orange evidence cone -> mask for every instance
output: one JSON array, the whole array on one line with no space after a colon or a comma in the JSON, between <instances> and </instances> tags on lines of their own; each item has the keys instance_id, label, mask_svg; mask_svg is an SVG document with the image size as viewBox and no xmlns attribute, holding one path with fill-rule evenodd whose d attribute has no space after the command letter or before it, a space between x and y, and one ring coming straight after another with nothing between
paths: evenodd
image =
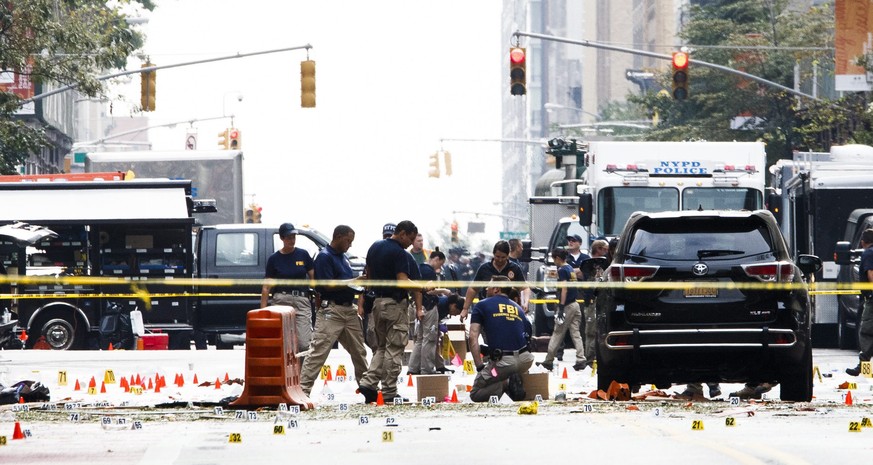
<instances>
[{"instance_id":1,"label":"orange evidence cone","mask_svg":"<svg viewBox=\"0 0 873 465\"><path fill-rule=\"evenodd\" d=\"M333 381L332 375L330 370L326 370L327 372L326 377L326 381Z\"/></svg>"},{"instance_id":2,"label":"orange evidence cone","mask_svg":"<svg viewBox=\"0 0 873 465\"><path fill-rule=\"evenodd\" d=\"M194 374L193 383L196 385L200 384L199 383L198 378L196 373Z\"/></svg>"},{"instance_id":3,"label":"orange evidence cone","mask_svg":"<svg viewBox=\"0 0 873 465\"><path fill-rule=\"evenodd\" d=\"M19 397L19 399L18 403L20 404L24 404L25 402L25 401L23 397Z\"/></svg>"},{"instance_id":4,"label":"orange evidence cone","mask_svg":"<svg viewBox=\"0 0 873 465\"><path fill-rule=\"evenodd\" d=\"M453 403L458 403L459 401L458 402L457 390L455 389L453 389L452 396L450 402Z\"/></svg>"},{"instance_id":5,"label":"orange evidence cone","mask_svg":"<svg viewBox=\"0 0 873 465\"><path fill-rule=\"evenodd\" d=\"M121 387L125 389L127 389L129 388L129 384L126 378L125 377L121 377L120 386Z\"/></svg>"},{"instance_id":6,"label":"orange evidence cone","mask_svg":"<svg viewBox=\"0 0 873 465\"><path fill-rule=\"evenodd\" d=\"M224 379L224 383L228 383L230 381L228 373L226 371Z\"/></svg>"},{"instance_id":7,"label":"orange evidence cone","mask_svg":"<svg viewBox=\"0 0 873 465\"><path fill-rule=\"evenodd\" d=\"M413 387L413 377L412 375L408 375L408 379L407 386L409 387Z\"/></svg>"},{"instance_id":8,"label":"orange evidence cone","mask_svg":"<svg viewBox=\"0 0 873 465\"><path fill-rule=\"evenodd\" d=\"M78 378L75 383L74 390L74 391L78 391L81 390L80 384Z\"/></svg>"},{"instance_id":9,"label":"orange evidence cone","mask_svg":"<svg viewBox=\"0 0 873 465\"><path fill-rule=\"evenodd\" d=\"M22 329L22 330L19 336L19 340L23 342L27 341L28 337L26 330Z\"/></svg>"},{"instance_id":10,"label":"orange evidence cone","mask_svg":"<svg viewBox=\"0 0 873 465\"><path fill-rule=\"evenodd\" d=\"M112 351L113 349L114 351L114 347L112 343L110 341L108 348L108 350Z\"/></svg>"},{"instance_id":11,"label":"orange evidence cone","mask_svg":"<svg viewBox=\"0 0 873 465\"><path fill-rule=\"evenodd\" d=\"M377 396L376 405L379 406L383 406L384 404L384 400L383 395L381 390L379 390Z\"/></svg>"},{"instance_id":12,"label":"orange evidence cone","mask_svg":"<svg viewBox=\"0 0 873 465\"><path fill-rule=\"evenodd\" d=\"M105 382L102 382L101 385L100 393L102 394L108 392L106 391Z\"/></svg>"},{"instance_id":13,"label":"orange evidence cone","mask_svg":"<svg viewBox=\"0 0 873 465\"><path fill-rule=\"evenodd\" d=\"M25 437L23 433L19 422L16 422L14 426L14 430L12 439L24 439Z\"/></svg>"},{"instance_id":14,"label":"orange evidence cone","mask_svg":"<svg viewBox=\"0 0 873 465\"><path fill-rule=\"evenodd\" d=\"M155 384L154 393L160 393L161 389L161 384L163 383L158 382L156 383Z\"/></svg>"},{"instance_id":15,"label":"orange evidence cone","mask_svg":"<svg viewBox=\"0 0 873 465\"><path fill-rule=\"evenodd\" d=\"M568 377L567 368L565 367L562 374L562 379L568 379Z\"/></svg>"},{"instance_id":16,"label":"orange evidence cone","mask_svg":"<svg viewBox=\"0 0 873 465\"><path fill-rule=\"evenodd\" d=\"M853 401L851 391L847 391L847 393L845 397L845 405L850 406L854 405L853 404Z\"/></svg>"},{"instance_id":17,"label":"orange evidence cone","mask_svg":"<svg viewBox=\"0 0 873 465\"><path fill-rule=\"evenodd\" d=\"M149 390L153 390L154 388L154 383L153 385L152 379L149 379L147 389Z\"/></svg>"},{"instance_id":18,"label":"orange evidence cone","mask_svg":"<svg viewBox=\"0 0 873 465\"><path fill-rule=\"evenodd\" d=\"M219 379L220 378L216 378L215 385L215 389L220 389L221 387L221 383Z\"/></svg>"},{"instance_id":19,"label":"orange evidence cone","mask_svg":"<svg viewBox=\"0 0 873 465\"><path fill-rule=\"evenodd\" d=\"M142 379L140 375L138 374L137 373L135 380L135 382L131 384L138 385L142 385Z\"/></svg>"},{"instance_id":20,"label":"orange evidence cone","mask_svg":"<svg viewBox=\"0 0 873 465\"><path fill-rule=\"evenodd\" d=\"M93 377L90 379L88 387L91 388L96 388L96 382L95 377L91 376Z\"/></svg>"}]
</instances>

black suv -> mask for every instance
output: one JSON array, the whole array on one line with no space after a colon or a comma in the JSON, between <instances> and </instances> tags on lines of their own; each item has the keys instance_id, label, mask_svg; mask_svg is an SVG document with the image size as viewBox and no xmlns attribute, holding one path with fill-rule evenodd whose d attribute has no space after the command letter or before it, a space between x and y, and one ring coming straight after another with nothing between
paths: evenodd
<instances>
[{"instance_id":1,"label":"black suv","mask_svg":"<svg viewBox=\"0 0 873 465\"><path fill-rule=\"evenodd\" d=\"M613 260L606 273L610 285L600 290L597 299L597 339L598 387L605 390L612 380L637 385L649 382L664 387L677 383L704 382L780 382L782 400L810 401L812 396L812 352L810 340L811 306L803 277L821 268L821 259L810 255L800 256L796 264L792 261L775 219L769 211L691 211L655 213L636 212L626 223Z\"/></svg>"}]
</instances>

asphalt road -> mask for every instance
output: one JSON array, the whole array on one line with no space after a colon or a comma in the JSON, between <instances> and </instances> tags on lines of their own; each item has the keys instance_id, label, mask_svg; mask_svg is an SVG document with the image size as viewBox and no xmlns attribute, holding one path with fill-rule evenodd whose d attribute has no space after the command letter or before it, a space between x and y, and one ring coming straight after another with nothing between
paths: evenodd
<instances>
[{"instance_id":1,"label":"asphalt road","mask_svg":"<svg viewBox=\"0 0 873 465\"><path fill-rule=\"evenodd\" d=\"M841 371L855 362L854 352L816 349L814 362L823 376L815 380L815 399L810 403L786 403L770 400L732 405L728 401L687 400L664 397L636 402L601 402L583 397L597 385L589 370L575 372L564 362L549 377L551 399L563 383L570 401L543 400L534 416L518 414L520 404L503 399L494 405L468 403L462 386L473 381L459 366L451 380L452 387L461 387L458 404L364 406L353 382L318 382L312 396L318 408L296 414L267 409L256 412L214 411L214 403L243 391L233 380L245 377L245 350L229 351L0 352L0 382L7 385L23 379L40 380L50 388L53 411L41 403L0 406L0 436L6 436L6 445L0 445L0 464L205 464L256 463L263 460L299 461L303 463L352 461L357 464L470 462L481 464L577 460L642 461L646 463L783 464L854 463L871 454L873 429L860 427L863 417L873 417L873 382L867 378L850 378ZM147 387L141 394L125 392L118 384L120 377L152 379L162 373L169 385L158 392ZM341 363L351 372L350 358L338 349L328 359L333 373ZM846 405L840 383L854 381L853 406ZM416 402L416 388L404 377L400 393ZM109 369L117 382L105 385L107 393L99 393ZM27 438L12 440L16 423ZM95 379L94 395L86 391L92 375ZM180 374L186 381L181 388L172 382ZM741 385L723 385L725 395ZM778 386L767 397L778 400ZM66 375L66 386L58 384L61 373ZM678 385L667 393L683 391ZM561 378L566 366L569 377ZM194 374L202 385L193 384ZM223 384L216 390L216 378Z\"/></svg>"}]
</instances>

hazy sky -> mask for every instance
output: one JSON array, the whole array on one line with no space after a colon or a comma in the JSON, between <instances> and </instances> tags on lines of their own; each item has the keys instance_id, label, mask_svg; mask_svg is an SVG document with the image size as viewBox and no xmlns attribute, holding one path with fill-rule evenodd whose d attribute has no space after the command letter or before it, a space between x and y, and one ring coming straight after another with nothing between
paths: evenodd
<instances>
[{"instance_id":1,"label":"hazy sky","mask_svg":"<svg viewBox=\"0 0 873 465\"><path fill-rule=\"evenodd\" d=\"M453 210L500 213L500 143L446 142L442 147L453 154L453 177L428 178L428 156L440 148L440 138L500 138L501 94L507 89L500 32L501 1L452 0L436 2L400 1L292 1L158 0L156 10L148 16L146 50L153 63L161 65L234 54L311 44L310 58L317 62L317 109L300 109L299 62L307 58L302 50L159 71L157 79L157 111L149 114L151 124L235 114L234 125L242 131L247 199L262 204L264 222L308 224L328 234L340 223L351 225L358 233L353 250L362 252L379 237L382 223L412 219L432 246L444 224L456 218L464 231L470 215L452 215ZM154 150L181 150L188 129L180 126L173 129L150 130ZM218 135L230 121L196 122L200 150L217 148ZM491 242L497 239L501 220L489 216L486 234ZM139 78L132 80L127 93L134 104L139 102Z\"/></svg>"}]
</instances>

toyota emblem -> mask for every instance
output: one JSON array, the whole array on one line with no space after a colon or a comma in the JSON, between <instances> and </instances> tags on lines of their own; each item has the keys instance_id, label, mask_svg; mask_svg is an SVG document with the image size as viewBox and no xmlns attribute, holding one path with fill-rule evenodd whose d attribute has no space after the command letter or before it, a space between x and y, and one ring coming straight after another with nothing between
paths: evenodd
<instances>
[{"instance_id":1,"label":"toyota emblem","mask_svg":"<svg viewBox=\"0 0 873 465\"><path fill-rule=\"evenodd\" d=\"M704 276L707 274L708 270L708 266L704 263L697 263L693 265L692 269L692 273L697 276Z\"/></svg>"}]
</instances>

